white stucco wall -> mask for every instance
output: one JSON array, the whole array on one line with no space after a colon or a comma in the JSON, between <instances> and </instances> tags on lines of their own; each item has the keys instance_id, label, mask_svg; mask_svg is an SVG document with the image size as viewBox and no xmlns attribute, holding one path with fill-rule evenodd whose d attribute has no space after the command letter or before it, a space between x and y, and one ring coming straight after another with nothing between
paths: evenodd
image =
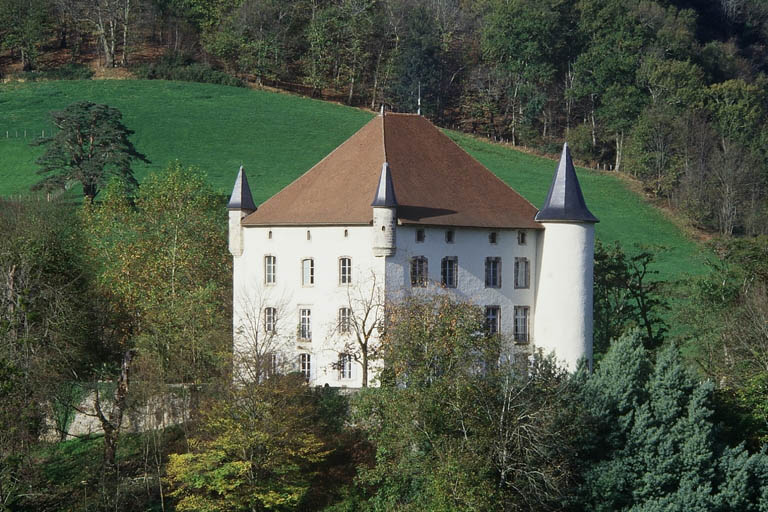
<instances>
[{"instance_id":1,"label":"white stucco wall","mask_svg":"<svg viewBox=\"0 0 768 512\"><path fill-rule=\"evenodd\" d=\"M432 227L399 226L397 236L397 253L386 260L387 294L389 299L396 299L404 294L425 292L425 288L411 287L410 276L410 262L412 257L423 256L428 259L428 273L432 291L441 284L441 262L444 257L458 257L458 288L450 289L458 298L482 306L499 306L501 315L500 332L511 340L514 326L514 306L528 306L530 310L530 322L535 316L534 288L537 263L537 230L526 230L526 244L521 246L518 242L518 230ZM486 257L501 257L501 288L485 288L485 265ZM514 288L514 265L516 256L529 259L530 284L528 288ZM425 238L423 242L416 242L416 229L425 229ZM445 233L450 229L454 231L454 243L447 243ZM497 244L489 243L489 234L493 231L497 233Z\"/></svg>"},{"instance_id":2,"label":"white stucco wall","mask_svg":"<svg viewBox=\"0 0 768 512\"><path fill-rule=\"evenodd\" d=\"M537 347L542 348L546 353L554 351L558 360L564 361L569 369L574 370L581 358L592 359L592 330L594 233L594 224L589 223L575 224L551 222L546 224L538 245L540 266L537 278L537 312L534 318L534 338Z\"/></svg>"},{"instance_id":3,"label":"white stucco wall","mask_svg":"<svg viewBox=\"0 0 768 512\"><path fill-rule=\"evenodd\" d=\"M373 226L274 227L242 227L242 256L234 255L234 311L235 352L246 350L254 330L263 338L263 307L275 307L278 313L278 334L271 342L281 352L285 370L298 370L299 353L310 353L312 365L311 384L353 387L361 386L361 366L354 362L351 379L340 379L336 363L346 344L354 344L354 334L337 333L338 312L341 307L359 307L354 299L361 293L368 294L375 284L383 298L394 300L409 294L440 292L441 262L444 257L456 257L458 261L458 288L448 290L459 298L481 306L500 306L500 330L511 342L514 329L514 306L529 306L529 343L516 346L523 349L542 348L546 352L552 351L573 370L579 358L592 356L592 292L594 228L591 224L548 223L545 230L526 230L526 244L518 243L518 230L397 226L395 255L376 258L374 250L376 232ZM415 255L428 258L429 288L410 287L410 261ZM501 257L501 288L485 288L485 262L487 257ZM528 258L530 280L528 288L514 288L514 258ZM302 307L312 310L312 340L298 340L299 311ZM339 257L349 257L352 261L352 285L339 284ZM306 258L314 258L314 286L302 286L302 261ZM265 284L264 255L276 256L276 283ZM231 222L231 236L238 246L237 222ZM416 242L417 229L425 230L424 242ZM446 242L447 229L454 231L454 242ZM489 233L497 232L496 244L490 243ZM252 320L258 318L256 330Z\"/></svg>"},{"instance_id":4,"label":"white stucco wall","mask_svg":"<svg viewBox=\"0 0 768 512\"><path fill-rule=\"evenodd\" d=\"M352 378L339 380L339 371L333 367L346 344L354 342L353 334L339 334L336 328L339 308L350 306L357 294L369 291L374 284L383 285L384 259L373 257L372 230L370 226L324 226L320 227L243 227L243 256L234 258L234 314L235 350L246 350L249 336L242 336L242 329L252 324L249 317L266 307L275 307L278 313L278 330L277 343L289 370L298 370L299 353L309 353L311 357L311 384L356 387L361 386L361 366L353 363ZM299 312L301 308L311 309L312 340L298 340ZM339 257L350 257L352 262L352 284L348 286L339 284ZM302 286L302 260L306 258L314 258L314 286ZM264 255L276 256L276 284L265 284ZM263 315L261 319L260 336L263 332Z\"/></svg>"}]
</instances>

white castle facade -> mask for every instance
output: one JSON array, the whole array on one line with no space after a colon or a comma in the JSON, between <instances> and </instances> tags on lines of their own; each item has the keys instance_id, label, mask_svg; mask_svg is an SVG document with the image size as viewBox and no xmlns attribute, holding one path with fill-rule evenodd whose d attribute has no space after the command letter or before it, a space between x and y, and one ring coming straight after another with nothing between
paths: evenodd
<instances>
[{"instance_id":1,"label":"white castle facade","mask_svg":"<svg viewBox=\"0 0 768 512\"><path fill-rule=\"evenodd\" d=\"M420 116L388 114L376 117L322 161L257 208L253 201L245 173L241 167L229 205L229 247L234 259L233 329L235 354L262 375L274 371L301 371L312 385L355 387L375 382L375 355L384 303L413 293L451 293L484 309L488 329L506 337L512 350L542 348L573 369L581 358L592 358L592 306L594 223L598 220L587 210L566 145L545 204L540 212Z\"/></svg>"}]
</instances>

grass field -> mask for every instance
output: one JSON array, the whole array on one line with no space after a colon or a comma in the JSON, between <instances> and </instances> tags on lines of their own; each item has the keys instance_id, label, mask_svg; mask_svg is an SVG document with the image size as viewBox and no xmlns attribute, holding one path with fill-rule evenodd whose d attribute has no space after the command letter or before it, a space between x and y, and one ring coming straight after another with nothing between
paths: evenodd
<instances>
[{"instance_id":1,"label":"grass field","mask_svg":"<svg viewBox=\"0 0 768 512\"><path fill-rule=\"evenodd\" d=\"M151 164L137 164L134 168L139 179L149 171L163 168L169 161L177 158L185 164L198 166L207 172L212 185L220 192L229 192L238 166L245 164L256 203L263 201L304 172L369 120L372 114L355 109L289 95L205 84L157 81L100 81L93 80L0 85L0 195L25 193L36 180L34 161L42 148L28 146L35 136L52 128L47 115L50 110L62 109L74 101L85 100L108 104L123 111L125 124L136 133L131 137L137 148L149 157ZM579 175L588 206L601 221L597 226L598 237L605 241L619 240L628 251L635 243L666 247L659 257L658 269L664 279L674 279L689 273L697 274L704 270L705 250L689 240L656 209L646 203L616 176L579 169ZM538 207L543 203L557 163L451 132L449 136Z\"/></svg>"}]
</instances>

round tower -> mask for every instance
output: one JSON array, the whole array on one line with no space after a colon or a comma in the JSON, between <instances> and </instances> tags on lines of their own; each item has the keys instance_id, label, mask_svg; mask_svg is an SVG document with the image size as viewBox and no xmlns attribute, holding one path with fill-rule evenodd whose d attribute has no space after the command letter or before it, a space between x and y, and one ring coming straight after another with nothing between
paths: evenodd
<instances>
[{"instance_id":1,"label":"round tower","mask_svg":"<svg viewBox=\"0 0 768 512\"><path fill-rule=\"evenodd\" d=\"M374 199L371 205L373 210L373 248L374 256L381 257L394 255L396 250L397 203L394 191L389 165L386 161L382 166L380 178Z\"/></svg>"},{"instance_id":2,"label":"round tower","mask_svg":"<svg viewBox=\"0 0 768 512\"><path fill-rule=\"evenodd\" d=\"M537 348L542 348L545 353L554 351L557 359L564 362L570 370L574 370L581 358L592 362L593 325L593 291L594 225L599 221L587 208L578 181L567 143L563 147L561 158L545 203L535 218L545 228L538 241L539 266L534 323L534 341Z\"/></svg>"}]
</instances>

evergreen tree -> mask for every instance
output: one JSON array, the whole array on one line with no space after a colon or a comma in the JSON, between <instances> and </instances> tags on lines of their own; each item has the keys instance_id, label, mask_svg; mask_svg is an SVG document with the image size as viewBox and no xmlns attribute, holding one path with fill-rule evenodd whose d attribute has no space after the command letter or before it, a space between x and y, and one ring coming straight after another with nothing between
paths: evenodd
<instances>
[{"instance_id":1,"label":"evergreen tree","mask_svg":"<svg viewBox=\"0 0 768 512\"><path fill-rule=\"evenodd\" d=\"M728 448L717 437L717 429L713 421L713 385L709 382L696 382L682 364L676 348L670 346L661 351L653 365L642 345L638 332L620 338L611 348L592 377L582 379L583 402L596 427L584 442L585 470L576 508L581 510L612 511L616 510L659 511L763 510L768 504L768 482L765 478L768 456L764 453L749 455L743 446Z\"/></svg>"}]
</instances>

